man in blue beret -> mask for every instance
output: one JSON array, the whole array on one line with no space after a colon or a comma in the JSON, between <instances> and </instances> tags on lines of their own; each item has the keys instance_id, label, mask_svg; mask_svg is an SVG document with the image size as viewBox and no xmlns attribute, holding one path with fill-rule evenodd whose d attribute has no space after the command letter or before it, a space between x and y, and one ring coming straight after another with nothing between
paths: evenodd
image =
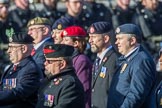
<instances>
[{"instance_id":1,"label":"man in blue beret","mask_svg":"<svg viewBox=\"0 0 162 108\"><path fill-rule=\"evenodd\" d=\"M74 47L68 45L60 44L48 44L50 45L46 45L43 50L45 55L46 59L45 63L44 63L46 71L47 71L50 73L46 79L42 80L42 85L40 89L39 96L39 100L37 104L36 108L85 108L84 97L84 91L83 86L80 81L77 77L75 73L75 69L73 68L72 61L71 57L74 51Z\"/></svg>"},{"instance_id":2,"label":"man in blue beret","mask_svg":"<svg viewBox=\"0 0 162 108\"><path fill-rule=\"evenodd\" d=\"M62 41L63 40L61 36L61 32L66 28L70 26L74 25L72 21L70 21L72 20L65 17L62 18L58 18L60 19L56 20L52 27L52 37L54 41L55 44L60 44Z\"/></svg>"},{"instance_id":3,"label":"man in blue beret","mask_svg":"<svg viewBox=\"0 0 162 108\"><path fill-rule=\"evenodd\" d=\"M39 67L38 67L33 59L30 54L33 47L32 45L33 39L32 37L26 34L19 33L17 34L12 35L12 37L9 37L9 43L7 53L9 54L9 58L12 63L5 71L2 76L0 83L0 108L35 108L35 106L37 99L37 94L40 83L39 82L43 75Z\"/></svg>"},{"instance_id":4,"label":"man in blue beret","mask_svg":"<svg viewBox=\"0 0 162 108\"><path fill-rule=\"evenodd\" d=\"M89 38L89 42L91 47L91 51L94 53L97 53L97 56L93 66L92 79L92 94L91 99L92 101L91 108L106 108L107 106L107 97L109 93L109 89L111 82L111 80L115 71L116 61L118 57L118 55L114 48L113 48L111 40L114 36L112 31L112 27L110 23L101 21L99 22L94 23L88 28Z\"/></svg>"},{"instance_id":5,"label":"man in blue beret","mask_svg":"<svg viewBox=\"0 0 162 108\"><path fill-rule=\"evenodd\" d=\"M110 87L108 99L108 104L107 108L148 108L149 103L148 102L150 98L150 95L155 84L155 80L156 72L155 64L152 57L151 56L141 45L141 32L137 25L133 24L124 24L116 28L116 39L117 39L115 43L117 45L119 53L123 55L119 58L118 62L118 66L115 74L112 80L112 83Z\"/></svg>"}]
</instances>

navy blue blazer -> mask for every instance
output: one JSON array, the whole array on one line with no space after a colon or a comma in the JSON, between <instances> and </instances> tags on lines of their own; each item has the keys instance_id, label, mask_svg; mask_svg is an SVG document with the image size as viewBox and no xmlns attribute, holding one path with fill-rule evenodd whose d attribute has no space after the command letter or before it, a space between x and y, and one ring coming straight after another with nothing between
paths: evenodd
<instances>
[{"instance_id":1,"label":"navy blue blazer","mask_svg":"<svg viewBox=\"0 0 162 108\"><path fill-rule=\"evenodd\" d=\"M112 83L110 87L109 95L108 100L108 104L107 108L148 108L147 105L148 100L152 91L153 87L155 83L156 75L156 71L155 64L151 56L140 46L139 48L134 51L131 55L124 60L124 58L121 64L117 70L116 73L113 78Z\"/></svg>"},{"instance_id":2,"label":"navy blue blazer","mask_svg":"<svg viewBox=\"0 0 162 108\"><path fill-rule=\"evenodd\" d=\"M0 108L34 108L37 100L37 95L38 89L40 85L40 80L43 76L43 75L40 69L35 62L31 56L30 56L20 61L15 71L13 68L13 65L12 65L6 70L2 76L0 84Z\"/></svg>"}]
</instances>

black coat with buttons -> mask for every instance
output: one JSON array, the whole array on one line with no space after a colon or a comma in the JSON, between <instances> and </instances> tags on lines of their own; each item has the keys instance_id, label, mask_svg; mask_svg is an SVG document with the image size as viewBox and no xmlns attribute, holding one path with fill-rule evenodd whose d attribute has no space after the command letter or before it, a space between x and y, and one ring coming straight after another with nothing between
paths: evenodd
<instances>
[{"instance_id":1,"label":"black coat with buttons","mask_svg":"<svg viewBox=\"0 0 162 108\"><path fill-rule=\"evenodd\" d=\"M84 92L83 87L81 83L77 77L73 68L68 68L56 75L52 76L49 78L44 79L42 82L42 87L40 88L39 95L39 99L36 108L85 108L84 96Z\"/></svg>"}]
</instances>

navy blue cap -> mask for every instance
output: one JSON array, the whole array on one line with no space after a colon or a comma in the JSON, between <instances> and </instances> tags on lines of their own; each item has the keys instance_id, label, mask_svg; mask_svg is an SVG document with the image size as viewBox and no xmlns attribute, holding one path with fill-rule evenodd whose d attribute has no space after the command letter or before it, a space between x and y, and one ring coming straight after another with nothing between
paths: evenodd
<instances>
[{"instance_id":1,"label":"navy blue cap","mask_svg":"<svg viewBox=\"0 0 162 108\"><path fill-rule=\"evenodd\" d=\"M74 47L69 45L61 44L49 44L45 45L45 46L43 50L44 54L46 58L51 58L66 57L71 57L74 51Z\"/></svg>"},{"instance_id":2,"label":"navy blue cap","mask_svg":"<svg viewBox=\"0 0 162 108\"><path fill-rule=\"evenodd\" d=\"M61 30L65 29L67 27L74 25L72 22L74 22L69 19L65 17L62 18L60 18L56 20L52 27L52 29L56 29Z\"/></svg>"},{"instance_id":3,"label":"navy blue cap","mask_svg":"<svg viewBox=\"0 0 162 108\"><path fill-rule=\"evenodd\" d=\"M13 35L9 37L9 42L11 43L24 44L32 44L34 39L32 37L26 33L14 33Z\"/></svg>"},{"instance_id":4,"label":"navy blue cap","mask_svg":"<svg viewBox=\"0 0 162 108\"><path fill-rule=\"evenodd\" d=\"M112 30L112 26L109 22L101 21L99 22L98 22L91 24L92 25L88 28L87 33L92 34L101 34L110 32Z\"/></svg>"},{"instance_id":5,"label":"navy blue cap","mask_svg":"<svg viewBox=\"0 0 162 108\"><path fill-rule=\"evenodd\" d=\"M118 27L117 28L115 32L117 34L133 34L137 37L142 37L141 32L141 31L137 25L133 24L129 23L131 24L124 24Z\"/></svg>"}]
</instances>

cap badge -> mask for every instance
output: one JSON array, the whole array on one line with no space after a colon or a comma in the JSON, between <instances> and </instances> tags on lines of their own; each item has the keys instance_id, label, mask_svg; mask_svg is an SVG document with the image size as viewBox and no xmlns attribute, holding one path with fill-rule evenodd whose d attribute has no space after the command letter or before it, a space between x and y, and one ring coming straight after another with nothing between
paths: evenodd
<instances>
[{"instance_id":1,"label":"cap badge","mask_svg":"<svg viewBox=\"0 0 162 108\"><path fill-rule=\"evenodd\" d=\"M68 33L65 31L63 31L63 36L67 36Z\"/></svg>"},{"instance_id":2,"label":"cap badge","mask_svg":"<svg viewBox=\"0 0 162 108\"><path fill-rule=\"evenodd\" d=\"M94 33L95 31L94 27L91 27L90 29L90 33Z\"/></svg>"},{"instance_id":3,"label":"cap badge","mask_svg":"<svg viewBox=\"0 0 162 108\"><path fill-rule=\"evenodd\" d=\"M119 32L120 34L120 30L119 26L116 30L117 35Z\"/></svg>"},{"instance_id":4,"label":"cap badge","mask_svg":"<svg viewBox=\"0 0 162 108\"><path fill-rule=\"evenodd\" d=\"M32 25L33 25L35 21L33 20L29 23Z\"/></svg>"},{"instance_id":5,"label":"cap badge","mask_svg":"<svg viewBox=\"0 0 162 108\"><path fill-rule=\"evenodd\" d=\"M60 30L62 29L62 25L60 24L58 24L57 29Z\"/></svg>"},{"instance_id":6,"label":"cap badge","mask_svg":"<svg viewBox=\"0 0 162 108\"><path fill-rule=\"evenodd\" d=\"M13 41L12 36L14 33L14 29L12 28L8 29L6 29L6 34L9 39L9 42L12 42Z\"/></svg>"}]
</instances>

